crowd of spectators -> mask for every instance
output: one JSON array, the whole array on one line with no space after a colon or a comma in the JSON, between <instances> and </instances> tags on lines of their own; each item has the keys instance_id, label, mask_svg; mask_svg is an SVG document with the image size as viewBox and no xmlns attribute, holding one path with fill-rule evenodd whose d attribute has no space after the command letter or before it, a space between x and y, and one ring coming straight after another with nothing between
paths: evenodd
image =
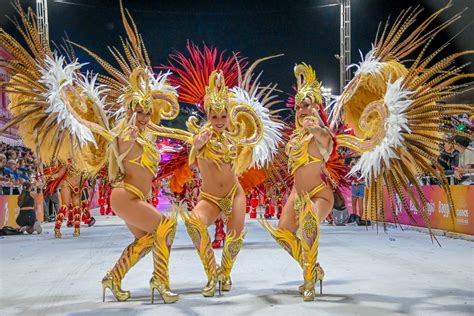
<instances>
[{"instance_id":1,"label":"crowd of spectators","mask_svg":"<svg viewBox=\"0 0 474 316\"><path fill-rule=\"evenodd\" d=\"M29 181L33 186L37 186L39 180L37 176L35 159L31 151L25 147L13 146L2 143L0 143L0 195L18 195L20 192L20 188L24 182Z\"/></svg>"},{"instance_id":2,"label":"crowd of spectators","mask_svg":"<svg viewBox=\"0 0 474 316\"><path fill-rule=\"evenodd\" d=\"M450 179L450 184L463 184L467 185L474 184L474 147L469 138L458 135L456 137L446 138L437 161L440 163L444 170L445 175ZM460 115L460 116L449 118L447 121L453 124L446 124L445 127L452 128L468 133L472 135L473 131L473 126L470 118ZM436 181L432 180L431 184L436 184Z\"/></svg>"}]
</instances>

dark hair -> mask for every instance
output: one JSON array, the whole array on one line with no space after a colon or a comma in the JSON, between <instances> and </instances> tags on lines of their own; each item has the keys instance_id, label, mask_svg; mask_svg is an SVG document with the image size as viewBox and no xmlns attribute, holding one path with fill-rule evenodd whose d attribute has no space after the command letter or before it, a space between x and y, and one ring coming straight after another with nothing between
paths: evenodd
<instances>
[{"instance_id":1,"label":"dark hair","mask_svg":"<svg viewBox=\"0 0 474 316\"><path fill-rule=\"evenodd\" d=\"M462 136L458 135L457 134L454 138L454 143L458 144L463 147L467 148L468 147L470 143L470 139L467 137Z\"/></svg>"},{"instance_id":2,"label":"dark hair","mask_svg":"<svg viewBox=\"0 0 474 316\"><path fill-rule=\"evenodd\" d=\"M22 207L24 201L27 196L27 194L30 194L31 184L29 181L25 181L23 184L22 189L22 191L18 198L18 206L21 207Z\"/></svg>"}]
</instances>

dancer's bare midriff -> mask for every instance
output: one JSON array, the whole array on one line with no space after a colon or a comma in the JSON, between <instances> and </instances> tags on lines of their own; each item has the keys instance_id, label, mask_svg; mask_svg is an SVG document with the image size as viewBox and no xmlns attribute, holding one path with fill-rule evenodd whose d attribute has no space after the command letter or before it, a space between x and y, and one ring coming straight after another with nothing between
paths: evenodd
<instances>
[{"instance_id":1,"label":"dancer's bare midriff","mask_svg":"<svg viewBox=\"0 0 474 316\"><path fill-rule=\"evenodd\" d=\"M213 161L202 159L198 159L198 164L202 181L201 190L205 192L209 193L217 197L222 197L226 196L238 180L232 167L231 164L224 164L216 165Z\"/></svg>"}]
</instances>

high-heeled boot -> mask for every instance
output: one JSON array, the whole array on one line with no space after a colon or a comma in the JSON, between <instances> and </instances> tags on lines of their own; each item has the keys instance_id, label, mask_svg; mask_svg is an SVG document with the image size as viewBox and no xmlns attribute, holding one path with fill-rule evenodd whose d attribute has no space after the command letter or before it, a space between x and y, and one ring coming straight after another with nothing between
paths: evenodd
<instances>
[{"instance_id":1,"label":"high-heeled boot","mask_svg":"<svg viewBox=\"0 0 474 316\"><path fill-rule=\"evenodd\" d=\"M259 222L265 230L267 230L270 234L280 246L292 256L300 265L303 269L303 260L301 242L298 238L294 233L290 231L279 227L275 228L265 220L261 219Z\"/></svg>"},{"instance_id":2,"label":"high-heeled boot","mask_svg":"<svg viewBox=\"0 0 474 316\"><path fill-rule=\"evenodd\" d=\"M107 273L102 280L103 296L103 301L105 301L105 291L107 287L118 301L126 301L130 296L130 291L123 291L121 287L121 283L127 272L139 261L151 251L153 243L153 234L148 234L147 234L135 240L124 249L121 255L111 271L107 272Z\"/></svg>"},{"instance_id":3,"label":"high-heeled boot","mask_svg":"<svg viewBox=\"0 0 474 316\"><path fill-rule=\"evenodd\" d=\"M193 215L189 215L180 210L180 213L184 221L188 233L196 248L201 260L208 279L206 286L202 290L203 297L213 297L215 294L216 287L219 283L219 295L221 291L219 277L220 270L216 263L214 252L211 246L211 243L207 228L198 218Z\"/></svg>"},{"instance_id":4,"label":"high-heeled boot","mask_svg":"<svg viewBox=\"0 0 474 316\"><path fill-rule=\"evenodd\" d=\"M228 233L224 243L224 247L222 255L221 264L221 271L222 291L231 291L232 283L230 275L233 266L237 256L243 244L245 234L243 231L239 236L233 231Z\"/></svg>"},{"instance_id":5,"label":"high-heeled boot","mask_svg":"<svg viewBox=\"0 0 474 316\"><path fill-rule=\"evenodd\" d=\"M67 205L62 205L59 209L56 216L56 220L54 229L55 237L56 238L61 238L62 236L60 229L61 231L61 226L68 210L68 209Z\"/></svg>"},{"instance_id":6,"label":"high-heeled boot","mask_svg":"<svg viewBox=\"0 0 474 316\"><path fill-rule=\"evenodd\" d=\"M168 270L170 252L175 236L177 224L176 216L178 215L174 211L169 218L163 215L162 219L155 231L153 245L153 257L154 269L153 276L150 281L151 297L151 303L154 304L154 293L157 289L165 304L174 303L179 299L179 295L170 290L169 277L169 268Z\"/></svg>"},{"instance_id":7,"label":"high-heeled boot","mask_svg":"<svg viewBox=\"0 0 474 316\"><path fill-rule=\"evenodd\" d=\"M291 257L296 260L303 270L304 269L302 248L301 241L296 235L296 234L288 230L279 227L275 228L265 220L258 220L264 229L266 229L275 240L285 251L289 253ZM316 284L319 280L320 288L320 292L322 295L322 283L324 276L324 272L322 268L318 262L316 265L317 272L316 275L318 279L314 279ZM302 295L304 291L304 285L300 285L298 289L299 293Z\"/></svg>"},{"instance_id":8,"label":"high-heeled boot","mask_svg":"<svg viewBox=\"0 0 474 316\"><path fill-rule=\"evenodd\" d=\"M79 237L80 235L81 214L81 209L79 206L75 206L73 209L72 214L73 212L73 220L74 228L73 237Z\"/></svg>"},{"instance_id":9,"label":"high-heeled boot","mask_svg":"<svg viewBox=\"0 0 474 316\"><path fill-rule=\"evenodd\" d=\"M315 297L315 281L321 278L318 277L317 260L319 243L320 231L320 223L319 218L308 195L307 195L302 198L301 210L299 217L300 238L303 251L303 272L304 280L303 297L304 301L314 301Z\"/></svg>"}]
</instances>

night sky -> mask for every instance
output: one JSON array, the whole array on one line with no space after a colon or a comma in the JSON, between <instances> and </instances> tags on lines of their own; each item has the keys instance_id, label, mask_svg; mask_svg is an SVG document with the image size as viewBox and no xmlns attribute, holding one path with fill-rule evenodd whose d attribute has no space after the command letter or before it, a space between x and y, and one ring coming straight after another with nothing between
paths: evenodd
<instances>
[{"instance_id":1,"label":"night sky","mask_svg":"<svg viewBox=\"0 0 474 316\"><path fill-rule=\"evenodd\" d=\"M306 62L314 66L319 78L324 85L332 88L334 93L338 93L339 82L339 61L333 56L339 53L339 6L324 6L337 2L333 0L293 1L262 0L244 1L158 1L125 0L124 4L131 12L143 37L154 64L159 65L166 62L167 55L175 50L183 50L188 39L197 43L203 42L230 51L239 51L251 60L273 54L284 53L284 57L266 62L262 68L265 72L264 81L278 82L282 90L289 92L295 80L292 70L295 63ZM124 31L121 23L118 0L48 0L50 39L57 41L67 32L71 40L86 46L106 59L111 60L107 45L119 45L119 35L123 35ZM359 48L365 53L369 50L377 29L378 23L385 20L391 13L393 20L402 9L415 4L419 4L425 7L424 18L447 2L439 0L410 1L352 0L352 62L359 62ZM473 8L465 12L463 18L446 32L440 35L433 46L442 44L464 27L468 26L464 32L456 38L446 53L473 48L474 36L474 25L467 25L474 20L474 0L454 0L454 6L443 18L453 15L469 5ZM5 14L13 15L13 10L9 4L10 0L0 0L0 25L10 32L14 32L11 23L5 18ZM90 67L96 70L100 70L87 54L77 51L81 62L91 61ZM34 0L23 0L22 5L36 5ZM469 71L474 71L471 65Z\"/></svg>"}]
</instances>

